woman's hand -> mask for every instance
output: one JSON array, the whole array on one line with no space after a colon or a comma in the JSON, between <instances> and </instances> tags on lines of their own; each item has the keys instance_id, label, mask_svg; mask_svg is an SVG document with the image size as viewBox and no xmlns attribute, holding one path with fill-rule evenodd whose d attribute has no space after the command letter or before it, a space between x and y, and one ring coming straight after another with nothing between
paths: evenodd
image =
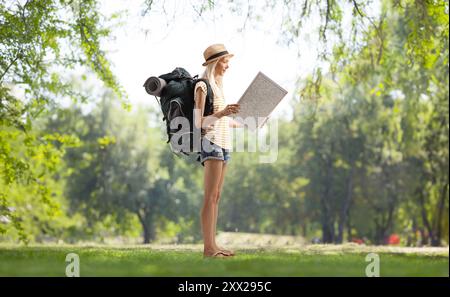
<instances>
[{"instance_id":1,"label":"woman's hand","mask_svg":"<svg viewBox=\"0 0 450 297\"><path fill-rule=\"evenodd\" d=\"M202 138L204 136L209 132L213 130L213 127L209 126L208 127L202 128L201 130L201 134Z\"/></svg>"},{"instance_id":2,"label":"woman's hand","mask_svg":"<svg viewBox=\"0 0 450 297\"><path fill-rule=\"evenodd\" d=\"M240 111L240 105L238 104L228 104L224 109L219 112L221 112L221 116L227 116L232 114L237 113Z\"/></svg>"}]
</instances>

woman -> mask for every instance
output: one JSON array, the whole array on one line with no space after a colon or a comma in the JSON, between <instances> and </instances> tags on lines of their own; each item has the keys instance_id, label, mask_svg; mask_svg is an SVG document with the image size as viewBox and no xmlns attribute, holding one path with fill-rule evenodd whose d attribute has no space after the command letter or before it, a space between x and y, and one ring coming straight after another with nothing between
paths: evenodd
<instances>
[{"instance_id":1,"label":"woman","mask_svg":"<svg viewBox=\"0 0 450 297\"><path fill-rule=\"evenodd\" d=\"M202 134L201 151L201 163L204 167L204 201L201 213L201 222L204 244L204 257L229 257L234 255L234 252L221 247L217 245L215 239L219 202L226 171L227 163L230 159L231 142L229 138L229 128L243 127L243 125L226 116L239 112L239 104L230 104L225 106L222 80L225 73L228 68L229 59L235 55L229 53L223 44L215 44L208 47L204 52L205 61L202 66L207 66L202 77L207 79L214 93L213 110L213 114L203 117L207 88L205 83L201 81L197 83L194 90L195 108L201 112L196 113L195 121L196 127L205 129L206 133Z\"/></svg>"}]
</instances>

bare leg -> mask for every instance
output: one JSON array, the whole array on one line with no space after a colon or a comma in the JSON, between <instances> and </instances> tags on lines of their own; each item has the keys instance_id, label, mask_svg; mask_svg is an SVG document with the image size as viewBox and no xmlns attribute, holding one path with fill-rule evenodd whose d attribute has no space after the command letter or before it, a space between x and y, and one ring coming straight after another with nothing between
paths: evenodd
<instances>
[{"instance_id":1,"label":"bare leg","mask_svg":"<svg viewBox=\"0 0 450 297\"><path fill-rule=\"evenodd\" d=\"M221 195L223 185L226 171L227 167L226 163L224 161L223 165L217 193L215 209L214 210L214 242L215 248L223 251L230 255L234 255L234 252L223 248L218 246L215 239L216 233L216 229L218 217L218 213L219 203Z\"/></svg>"},{"instance_id":2,"label":"bare leg","mask_svg":"<svg viewBox=\"0 0 450 297\"><path fill-rule=\"evenodd\" d=\"M216 202L217 192L222 170L222 166L223 162L219 160L205 160L204 183L204 201L203 206L201 212L201 220L202 230L204 242L204 256L210 256L215 255L219 250L215 246L214 225L215 223L214 214L216 206Z\"/></svg>"}]
</instances>

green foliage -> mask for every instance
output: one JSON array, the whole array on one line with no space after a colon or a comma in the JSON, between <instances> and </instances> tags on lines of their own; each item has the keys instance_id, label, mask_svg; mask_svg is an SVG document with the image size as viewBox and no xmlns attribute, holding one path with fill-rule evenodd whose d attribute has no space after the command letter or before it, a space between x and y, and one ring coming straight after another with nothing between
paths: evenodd
<instances>
[{"instance_id":1,"label":"green foliage","mask_svg":"<svg viewBox=\"0 0 450 297\"><path fill-rule=\"evenodd\" d=\"M342 241L342 234L335 238L335 229L342 232L343 224L348 224L349 239L353 236L352 225L356 226L356 235L371 238L377 243L383 243L388 234L396 229L402 233L405 227L413 229L410 234L419 229L429 234L431 244L439 246L441 235L448 241L448 226L445 232L445 215L448 211L448 71L448 18L442 18L448 11L448 4L423 2L425 12L412 4L400 5L385 0L382 7L379 25L366 35L366 44L357 52L342 44L336 45L331 69L335 72L328 80L322 79L320 100L312 93L301 93L306 103L310 100L316 102L318 112L312 117L304 117L297 108L299 154L308 160L299 165L298 174L307 176L311 181L307 193L310 198L317 197L316 207L321 208L323 234L325 242ZM403 220L395 219L397 212L404 212L403 206L407 208L408 215L403 215ZM352 217L354 223L350 223L350 213L355 213ZM433 166L433 173L427 170L428 166ZM416 20L424 18L424 23Z\"/></svg>"},{"instance_id":2,"label":"green foliage","mask_svg":"<svg viewBox=\"0 0 450 297\"><path fill-rule=\"evenodd\" d=\"M129 224L131 214L141 225L145 242L155 240L158 230L168 229L172 223L167 219L176 220L178 211L186 205L186 196L183 192L185 186L179 178L173 174L169 174L170 169L166 164L173 155L161 154L161 142L162 136L157 129L148 127L148 118L153 111L144 108L140 108L131 114L124 114L123 110L114 105L114 101L106 93L104 98L90 114L84 116L76 106L66 110L59 110L46 126L48 130L68 130L79 136L83 144L78 147L69 150L65 160L68 167L73 169L68 176L66 191L67 197L70 202L72 212L79 212L83 214L89 227L110 217L116 224L125 226Z\"/></svg>"},{"instance_id":3,"label":"green foliage","mask_svg":"<svg viewBox=\"0 0 450 297\"><path fill-rule=\"evenodd\" d=\"M0 215L6 222L11 220L24 241L28 232L22 227L22 222L28 214L18 211L15 215L10 211L18 201L14 193L17 186L26 188L39 197L39 206L51 212L57 212L58 207L51 195L52 190L48 185L48 180L59 168L65 147L76 145L76 136L56 133L48 135L35 131L34 125L40 116L47 114L48 110L64 97L76 100L90 100L81 91L76 89L63 73L78 66L85 66L90 69L110 88L121 98L125 97L110 69L110 65L100 47L100 40L109 34L108 30L102 27L105 18L99 14L96 1L83 0L75 1L43 0L39 1L0 1L0 167L2 205Z\"/></svg>"},{"instance_id":4,"label":"green foliage","mask_svg":"<svg viewBox=\"0 0 450 297\"><path fill-rule=\"evenodd\" d=\"M318 67L308 76L299 79L292 106L295 118L291 121L279 120L278 156L275 163L258 163L263 153L233 152L222 194L218 225L221 230L301 235L309 239L320 236L325 243L339 243L362 237L367 243L382 244L391 233L399 233L404 245L448 244L448 143L449 126L448 113L448 1L390 1L379 2L379 11L373 12L374 2L344 1L293 1L281 3L290 13L284 16L281 36L287 45L302 41L305 26L314 18L321 20L315 31L320 47ZM0 1L0 237L3 241L67 241L88 240L105 242L112 236L144 237L144 241L195 242L201 240L199 213L203 200L203 167L175 157L164 140L159 111L140 107L132 112L100 46L102 39L112 34L106 26L108 19L101 15L95 0L73 1L44 0L40 1ZM95 98L85 85L94 73L103 83L100 89L101 98ZM69 77L71 70L80 66L88 70L78 78ZM218 2L206 1L199 8L200 14L215 7ZM75 104L69 108L61 108L57 103L70 98ZM96 102L88 113L83 112L80 103ZM240 13L239 3L228 6L233 12ZM272 9L279 3L267 1L266 6ZM150 10L157 3L144 1ZM246 140L249 144L256 135L249 134ZM258 16L249 11L249 17L258 21Z\"/></svg>"}]
</instances>

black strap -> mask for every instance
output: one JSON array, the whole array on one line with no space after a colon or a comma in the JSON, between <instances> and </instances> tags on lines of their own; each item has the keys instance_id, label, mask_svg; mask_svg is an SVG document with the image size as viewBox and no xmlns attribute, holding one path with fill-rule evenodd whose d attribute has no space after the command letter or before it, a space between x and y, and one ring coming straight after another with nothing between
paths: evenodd
<instances>
[{"instance_id":1,"label":"black strap","mask_svg":"<svg viewBox=\"0 0 450 297\"><path fill-rule=\"evenodd\" d=\"M158 102L160 106L161 108L161 103L160 102L157 98L157 96L154 96L157 102Z\"/></svg>"},{"instance_id":2,"label":"black strap","mask_svg":"<svg viewBox=\"0 0 450 297\"><path fill-rule=\"evenodd\" d=\"M224 51L220 52L209 57L206 61L208 61L221 56L228 54L228 51Z\"/></svg>"}]
</instances>

